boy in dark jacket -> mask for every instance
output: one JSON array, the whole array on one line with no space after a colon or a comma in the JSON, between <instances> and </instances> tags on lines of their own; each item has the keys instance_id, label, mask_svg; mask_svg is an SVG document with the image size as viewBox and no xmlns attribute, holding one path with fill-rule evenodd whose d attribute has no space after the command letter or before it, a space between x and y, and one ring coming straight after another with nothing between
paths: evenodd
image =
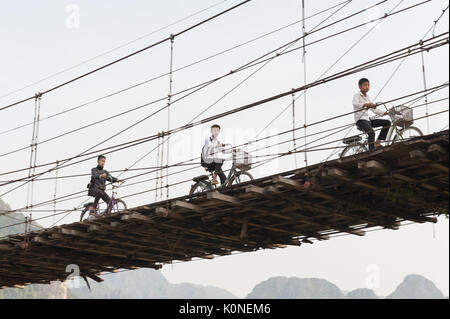
<instances>
[{"instance_id":1,"label":"boy in dark jacket","mask_svg":"<svg viewBox=\"0 0 450 319\"><path fill-rule=\"evenodd\" d=\"M102 155L99 155L97 161L98 165L91 170L91 182L90 182L88 195L96 198L95 199L94 203L96 207L100 199L101 198L108 205L110 198L105 191L106 187L105 185L106 181L115 182L119 181L118 179L110 175L104 168L106 157Z\"/></svg>"}]
</instances>

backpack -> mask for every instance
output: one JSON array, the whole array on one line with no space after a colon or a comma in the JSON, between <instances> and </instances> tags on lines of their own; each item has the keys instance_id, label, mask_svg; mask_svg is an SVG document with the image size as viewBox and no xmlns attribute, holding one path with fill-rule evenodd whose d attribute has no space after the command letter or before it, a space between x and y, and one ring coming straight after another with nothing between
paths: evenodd
<instances>
[{"instance_id":1,"label":"backpack","mask_svg":"<svg viewBox=\"0 0 450 319\"><path fill-rule=\"evenodd\" d=\"M90 189L94 186L95 182L94 178L92 176L91 179L89 183L87 184L87 188Z\"/></svg>"},{"instance_id":2,"label":"backpack","mask_svg":"<svg viewBox=\"0 0 450 319\"><path fill-rule=\"evenodd\" d=\"M201 158L201 166L206 168L208 165L204 160L203 157L203 151L205 146L203 146L200 158Z\"/></svg>"}]
</instances>

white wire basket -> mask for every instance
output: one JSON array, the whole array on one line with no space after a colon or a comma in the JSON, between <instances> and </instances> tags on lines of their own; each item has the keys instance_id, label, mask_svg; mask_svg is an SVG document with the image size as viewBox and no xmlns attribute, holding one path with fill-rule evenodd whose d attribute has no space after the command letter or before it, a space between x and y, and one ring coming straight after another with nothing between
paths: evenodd
<instances>
[{"instance_id":1,"label":"white wire basket","mask_svg":"<svg viewBox=\"0 0 450 319\"><path fill-rule=\"evenodd\" d=\"M413 110L410 108L406 106L400 105L402 106L397 106L393 108L394 112L392 119L393 119L393 124L397 126L403 127L407 127L411 126L414 122L413 117Z\"/></svg>"},{"instance_id":2,"label":"white wire basket","mask_svg":"<svg viewBox=\"0 0 450 319\"><path fill-rule=\"evenodd\" d=\"M247 170L251 169L252 165L252 155L249 153L238 149L235 154L234 159L234 163L237 168L243 170Z\"/></svg>"}]
</instances>

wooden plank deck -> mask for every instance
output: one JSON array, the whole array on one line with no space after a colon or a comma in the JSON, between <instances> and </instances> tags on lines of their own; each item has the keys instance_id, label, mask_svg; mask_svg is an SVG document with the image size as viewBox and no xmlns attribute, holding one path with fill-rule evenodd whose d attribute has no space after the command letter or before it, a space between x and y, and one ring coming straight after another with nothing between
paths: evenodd
<instances>
[{"instance_id":1,"label":"wooden plank deck","mask_svg":"<svg viewBox=\"0 0 450 319\"><path fill-rule=\"evenodd\" d=\"M447 130L355 156L331 161L304 168L266 177L218 191L209 192L193 196L186 196L133 208L114 215L80 223L67 224L29 233L29 247L23 245L25 238L24 234L13 235L0 240L0 288L37 283L46 283L67 278L66 266L70 264L79 265L81 274L99 281L98 275L104 272L115 272L119 269L132 269L141 267L160 268L163 264L200 258L208 259L238 251L246 252L270 248L281 248L291 245L309 244L316 240L329 240L333 234L344 233L364 237L368 228L379 227L397 230L403 221L411 221L421 223L437 221L436 215L449 213L449 139ZM313 184L309 188L304 182L308 180Z\"/></svg>"}]
</instances>

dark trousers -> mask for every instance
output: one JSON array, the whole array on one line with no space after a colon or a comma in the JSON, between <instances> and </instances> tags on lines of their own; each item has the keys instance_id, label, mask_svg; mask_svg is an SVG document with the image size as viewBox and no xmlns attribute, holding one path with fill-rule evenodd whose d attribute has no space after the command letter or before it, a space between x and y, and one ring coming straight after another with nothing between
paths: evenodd
<instances>
[{"instance_id":1,"label":"dark trousers","mask_svg":"<svg viewBox=\"0 0 450 319\"><path fill-rule=\"evenodd\" d=\"M223 171L222 169L223 161L219 160L217 160L213 162L208 164L208 170L212 172L214 172L218 174L222 185L224 184L226 180L226 176Z\"/></svg>"},{"instance_id":2,"label":"dark trousers","mask_svg":"<svg viewBox=\"0 0 450 319\"><path fill-rule=\"evenodd\" d=\"M89 195L94 197L95 198L94 203L96 207L98 203L101 198L106 204L109 204L110 198L106 193L105 191L99 190L91 190L89 193Z\"/></svg>"},{"instance_id":3,"label":"dark trousers","mask_svg":"<svg viewBox=\"0 0 450 319\"><path fill-rule=\"evenodd\" d=\"M386 140L389 129L392 123L388 120L380 119L369 120L358 120L356 123L358 129L368 134L369 138L369 150L372 150L374 148L375 134L373 128L379 127L383 127L377 139L378 140Z\"/></svg>"}]
</instances>

